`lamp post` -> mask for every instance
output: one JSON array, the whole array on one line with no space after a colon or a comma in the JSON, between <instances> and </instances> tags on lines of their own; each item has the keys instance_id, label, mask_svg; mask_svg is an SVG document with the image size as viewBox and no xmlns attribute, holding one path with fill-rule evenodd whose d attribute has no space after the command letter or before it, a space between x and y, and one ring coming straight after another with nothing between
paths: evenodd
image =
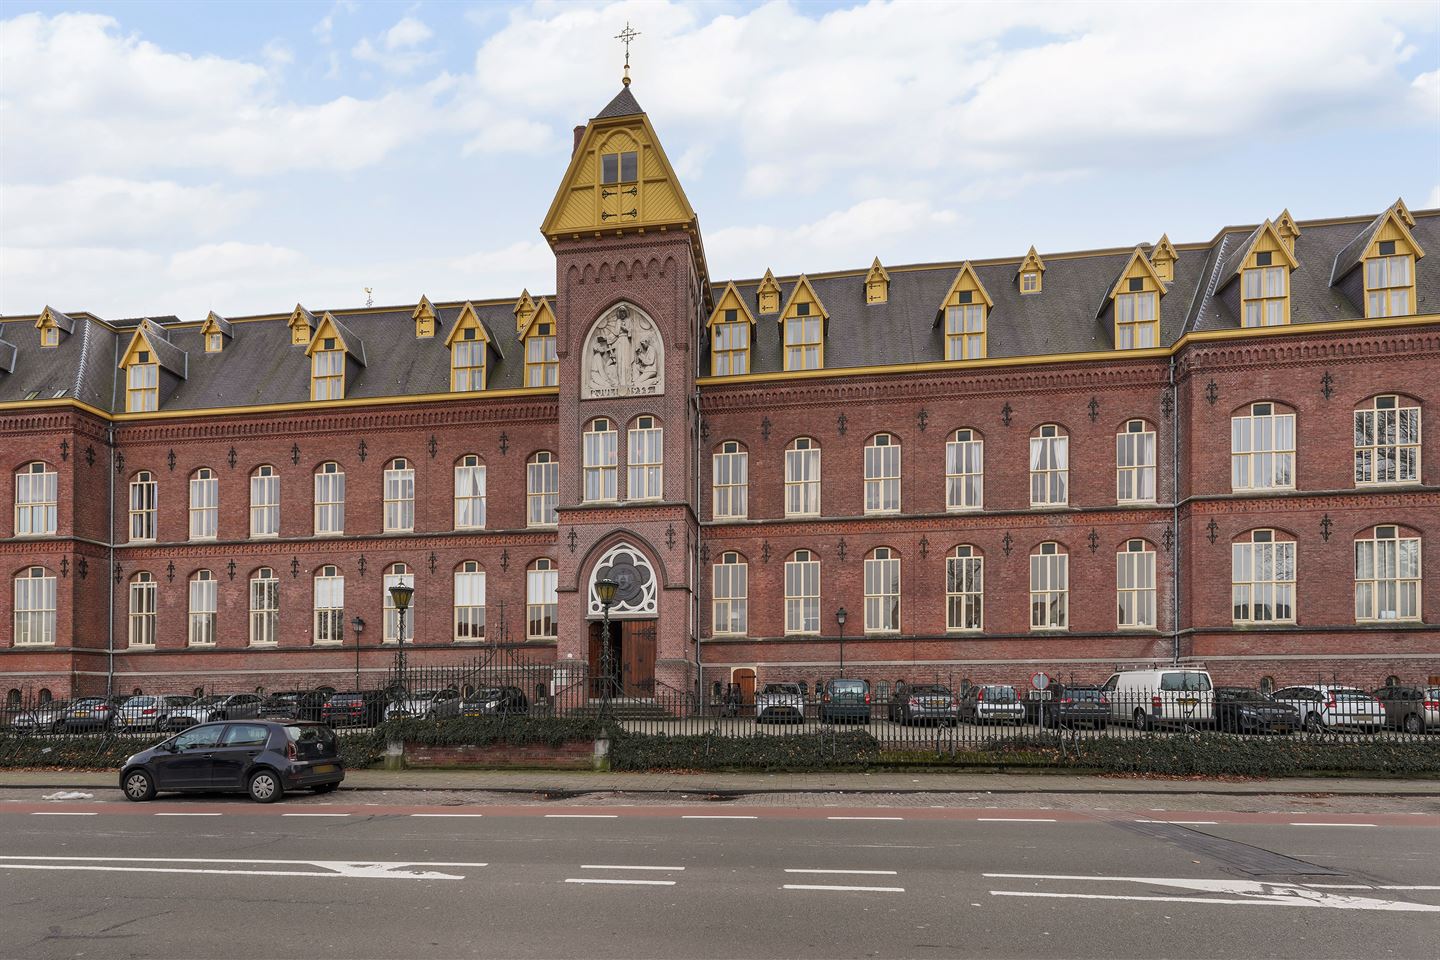
<instances>
[{"instance_id":1,"label":"lamp post","mask_svg":"<svg viewBox=\"0 0 1440 960\"><path fill-rule=\"evenodd\" d=\"M363 618L356 616L349 622L355 634L356 639L355 654L355 688L358 692L361 688L360 671L360 640L365 624Z\"/></svg>"},{"instance_id":2,"label":"lamp post","mask_svg":"<svg viewBox=\"0 0 1440 960\"><path fill-rule=\"evenodd\" d=\"M402 692L406 692L406 659L404 643L406 614L415 590L412 584L402 582L388 588L398 615L397 650L396 659L396 672Z\"/></svg>"},{"instance_id":3,"label":"lamp post","mask_svg":"<svg viewBox=\"0 0 1440 960\"><path fill-rule=\"evenodd\" d=\"M606 577L597 579L594 585L596 596L602 607L603 621L600 666L603 705L607 713L612 693L614 665L610 642L610 620L609 611L615 600L618 584L615 580Z\"/></svg>"},{"instance_id":4,"label":"lamp post","mask_svg":"<svg viewBox=\"0 0 1440 960\"><path fill-rule=\"evenodd\" d=\"M844 655L844 629L847 618L847 611L842 605L837 611L835 616L839 627L839 664L840 674L842 678L845 676Z\"/></svg>"}]
</instances>

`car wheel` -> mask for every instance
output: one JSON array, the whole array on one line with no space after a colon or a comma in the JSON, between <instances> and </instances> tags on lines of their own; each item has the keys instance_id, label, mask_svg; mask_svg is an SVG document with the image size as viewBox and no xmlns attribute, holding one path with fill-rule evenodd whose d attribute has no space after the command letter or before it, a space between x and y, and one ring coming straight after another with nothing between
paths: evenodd
<instances>
[{"instance_id":1,"label":"car wheel","mask_svg":"<svg viewBox=\"0 0 1440 960\"><path fill-rule=\"evenodd\" d=\"M1311 712L1307 714L1304 722L1304 726L1307 731L1314 733L1324 732L1326 728L1325 724L1318 714Z\"/></svg>"},{"instance_id":2,"label":"car wheel","mask_svg":"<svg viewBox=\"0 0 1440 960\"><path fill-rule=\"evenodd\" d=\"M314 789L315 794L326 794L335 791L339 786L338 782L318 785Z\"/></svg>"},{"instance_id":3,"label":"car wheel","mask_svg":"<svg viewBox=\"0 0 1440 960\"><path fill-rule=\"evenodd\" d=\"M271 803L283 798L284 789L278 774L269 769L261 769L252 774L248 782L248 793L251 799L260 803Z\"/></svg>"},{"instance_id":4,"label":"car wheel","mask_svg":"<svg viewBox=\"0 0 1440 960\"><path fill-rule=\"evenodd\" d=\"M1406 716L1403 722L1403 726L1406 733L1413 734L1422 734L1425 730L1425 724L1422 718L1417 714L1412 713Z\"/></svg>"},{"instance_id":5,"label":"car wheel","mask_svg":"<svg viewBox=\"0 0 1440 960\"><path fill-rule=\"evenodd\" d=\"M1134 711L1133 719L1135 727L1147 732L1153 730L1153 722L1150 716L1144 710L1138 709Z\"/></svg>"},{"instance_id":6,"label":"car wheel","mask_svg":"<svg viewBox=\"0 0 1440 960\"><path fill-rule=\"evenodd\" d=\"M123 781L123 792L128 801L143 802L152 799L156 793L153 777L146 771L142 769L135 769L126 774Z\"/></svg>"}]
</instances>

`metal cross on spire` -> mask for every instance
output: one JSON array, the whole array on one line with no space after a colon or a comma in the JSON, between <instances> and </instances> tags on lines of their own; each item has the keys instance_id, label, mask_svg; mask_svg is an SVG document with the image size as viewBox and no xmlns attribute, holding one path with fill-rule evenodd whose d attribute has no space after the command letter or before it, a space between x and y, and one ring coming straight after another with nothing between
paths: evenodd
<instances>
[{"instance_id":1,"label":"metal cross on spire","mask_svg":"<svg viewBox=\"0 0 1440 960\"><path fill-rule=\"evenodd\" d=\"M629 73L630 65L629 56L631 43L637 36L641 35L639 31L634 31L627 20L626 26L621 33L616 35L615 39L620 39L625 46L625 57L624 74L622 82L626 87L631 83Z\"/></svg>"}]
</instances>

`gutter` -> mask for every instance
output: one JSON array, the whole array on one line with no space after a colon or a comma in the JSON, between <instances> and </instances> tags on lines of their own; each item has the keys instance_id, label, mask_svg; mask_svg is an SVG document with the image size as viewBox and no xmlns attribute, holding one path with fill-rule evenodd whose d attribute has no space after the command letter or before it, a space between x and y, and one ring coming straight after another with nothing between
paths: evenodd
<instances>
[{"instance_id":1,"label":"gutter","mask_svg":"<svg viewBox=\"0 0 1440 960\"><path fill-rule=\"evenodd\" d=\"M1181 554L1180 531L1178 522L1179 510L1179 458L1182 415L1179 406L1175 378L1175 359L1173 354L1169 361L1168 386L1174 406L1174 418L1172 432L1172 508L1171 529L1174 540L1172 548L1172 664L1178 666L1181 658L1180 639L1180 578Z\"/></svg>"}]
</instances>

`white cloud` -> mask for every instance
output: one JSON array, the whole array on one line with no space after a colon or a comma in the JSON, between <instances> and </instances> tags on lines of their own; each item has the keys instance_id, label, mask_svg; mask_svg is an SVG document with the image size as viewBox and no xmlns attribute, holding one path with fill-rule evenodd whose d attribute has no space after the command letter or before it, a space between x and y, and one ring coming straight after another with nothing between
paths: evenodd
<instances>
[{"instance_id":1,"label":"white cloud","mask_svg":"<svg viewBox=\"0 0 1440 960\"><path fill-rule=\"evenodd\" d=\"M366 38L362 38L352 49L351 54L355 59L376 64L386 71L398 75L408 74L425 65L434 62L438 56L437 51L418 49L433 36L433 31L420 20L407 16L398 21L379 38L378 46Z\"/></svg>"},{"instance_id":2,"label":"white cloud","mask_svg":"<svg viewBox=\"0 0 1440 960\"><path fill-rule=\"evenodd\" d=\"M137 181L111 177L85 176L55 184L7 184L0 192L0 222L7 224L7 233L30 246L50 246L60 244L105 244L181 236L212 236L234 224L257 204L258 196L250 191L232 192L219 185L184 186L171 181Z\"/></svg>"},{"instance_id":3,"label":"white cloud","mask_svg":"<svg viewBox=\"0 0 1440 960\"><path fill-rule=\"evenodd\" d=\"M1440 208L1440 184L1436 184L1431 190L1427 199L1425 206L1430 209L1435 209Z\"/></svg>"},{"instance_id":4,"label":"white cloud","mask_svg":"<svg viewBox=\"0 0 1440 960\"><path fill-rule=\"evenodd\" d=\"M406 16L391 27L385 34L385 43L386 49L391 51L414 48L428 40L433 36L433 31L423 22L415 18Z\"/></svg>"},{"instance_id":5,"label":"white cloud","mask_svg":"<svg viewBox=\"0 0 1440 960\"><path fill-rule=\"evenodd\" d=\"M329 44L332 40L336 18L339 14L354 12L356 5L352 0L337 0L324 17L313 26L312 33L322 44Z\"/></svg>"}]
</instances>

